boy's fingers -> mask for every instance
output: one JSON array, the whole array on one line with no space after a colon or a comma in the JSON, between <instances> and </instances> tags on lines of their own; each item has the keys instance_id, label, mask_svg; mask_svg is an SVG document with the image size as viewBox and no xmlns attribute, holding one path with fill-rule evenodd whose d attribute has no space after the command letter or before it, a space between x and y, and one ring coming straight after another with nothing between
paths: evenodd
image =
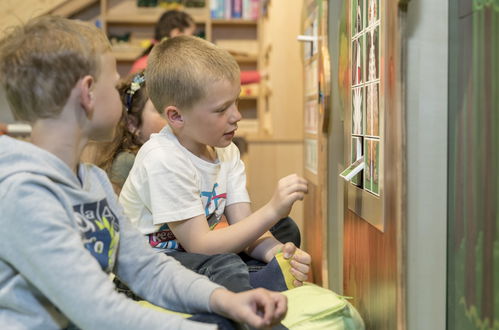
<instances>
[{"instance_id":1,"label":"boy's fingers","mask_svg":"<svg viewBox=\"0 0 499 330\"><path fill-rule=\"evenodd\" d=\"M288 242L284 244L282 248L283 255L285 259L289 259L290 258L294 255L297 248L292 242Z\"/></svg>"},{"instance_id":2,"label":"boy's fingers","mask_svg":"<svg viewBox=\"0 0 499 330\"><path fill-rule=\"evenodd\" d=\"M294 254L293 259L294 260L299 263L309 265L311 264L311 256L307 253L301 250L298 250L297 253Z\"/></svg>"},{"instance_id":3,"label":"boy's fingers","mask_svg":"<svg viewBox=\"0 0 499 330\"><path fill-rule=\"evenodd\" d=\"M297 192L303 193L307 193L308 191L308 186L301 184L292 184L294 185L290 185L284 188L279 192L284 195L290 195Z\"/></svg>"},{"instance_id":4,"label":"boy's fingers","mask_svg":"<svg viewBox=\"0 0 499 330\"><path fill-rule=\"evenodd\" d=\"M303 192L292 192L289 196L289 200L294 203L295 201L299 200L303 200L305 195Z\"/></svg>"},{"instance_id":5,"label":"boy's fingers","mask_svg":"<svg viewBox=\"0 0 499 330\"><path fill-rule=\"evenodd\" d=\"M306 195L302 192L295 192L294 195L295 200L303 200L305 196Z\"/></svg>"},{"instance_id":6,"label":"boy's fingers","mask_svg":"<svg viewBox=\"0 0 499 330\"><path fill-rule=\"evenodd\" d=\"M265 325L267 325L267 326L271 324L274 318L274 314L275 310L274 300L272 298L268 293L264 292L260 295L260 302L262 305L263 310L264 314L263 316Z\"/></svg>"},{"instance_id":7,"label":"boy's fingers","mask_svg":"<svg viewBox=\"0 0 499 330\"><path fill-rule=\"evenodd\" d=\"M284 178L280 182L285 186L296 184L302 184L307 185L308 183L309 182L305 179L295 174Z\"/></svg>"},{"instance_id":8,"label":"boy's fingers","mask_svg":"<svg viewBox=\"0 0 499 330\"><path fill-rule=\"evenodd\" d=\"M293 282L294 286L297 287L304 285L302 284L304 283L295 279Z\"/></svg>"},{"instance_id":9,"label":"boy's fingers","mask_svg":"<svg viewBox=\"0 0 499 330\"><path fill-rule=\"evenodd\" d=\"M286 315L287 309L287 297L281 294L277 293L272 293L272 297L274 301L275 307L274 323L280 322L284 317Z\"/></svg>"},{"instance_id":10,"label":"boy's fingers","mask_svg":"<svg viewBox=\"0 0 499 330\"><path fill-rule=\"evenodd\" d=\"M246 313L244 317L244 321L253 327L259 328L270 325L271 313L269 317L269 312L273 313L273 301L268 295L265 290L261 289L255 289L248 293L250 294L251 304L253 307Z\"/></svg>"},{"instance_id":11,"label":"boy's fingers","mask_svg":"<svg viewBox=\"0 0 499 330\"><path fill-rule=\"evenodd\" d=\"M264 321L261 315L258 315L257 311L252 311L248 313L243 317L242 321L249 324L251 326L257 328L264 326Z\"/></svg>"},{"instance_id":12,"label":"boy's fingers","mask_svg":"<svg viewBox=\"0 0 499 330\"><path fill-rule=\"evenodd\" d=\"M295 183L294 190L297 191L304 192L308 192L308 185L301 183L297 183L296 185Z\"/></svg>"},{"instance_id":13,"label":"boy's fingers","mask_svg":"<svg viewBox=\"0 0 499 330\"><path fill-rule=\"evenodd\" d=\"M308 274L310 268L308 264L300 263L294 260L291 260L290 265L291 263L292 268L304 274Z\"/></svg>"},{"instance_id":14,"label":"boy's fingers","mask_svg":"<svg viewBox=\"0 0 499 330\"><path fill-rule=\"evenodd\" d=\"M300 272L293 268L290 269L292 270L290 270L292 274L295 278L295 279L300 281L302 282L307 280L308 279L308 275L305 273Z\"/></svg>"}]
</instances>

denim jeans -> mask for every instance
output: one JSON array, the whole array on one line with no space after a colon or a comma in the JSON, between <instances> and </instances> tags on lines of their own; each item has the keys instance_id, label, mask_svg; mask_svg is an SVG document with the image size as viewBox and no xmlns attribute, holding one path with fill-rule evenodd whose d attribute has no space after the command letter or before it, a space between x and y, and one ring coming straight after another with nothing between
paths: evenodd
<instances>
[{"instance_id":1,"label":"denim jeans","mask_svg":"<svg viewBox=\"0 0 499 330\"><path fill-rule=\"evenodd\" d=\"M252 289L250 284L248 270L247 266L237 254L229 253L210 255L191 253L180 251L173 251L165 253L174 258L187 268L192 270L197 273L207 276L212 281L225 287L234 292L240 292Z\"/></svg>"},{"instance_id":2,"label":"denim jeans","mask_svg":"<svg viewBox=\"0 0 499 330\"><path fill-rule=\"evenodd\" d=\"M249 272L257 271L265 267L266 264L258 260L252 258L243 252L239 254L228 253L213 255L209 255L190 253L179 251L169 251L166 254L174 258L187 268L206 276L212 281L225 287L234 292L240 292L252 289L250 283ZM270 231L274 237L282 243L292 242L299 248L302 240L300 234L297 224L289 217L280 220ZM236 324L218 315L201 313L193 315L190 319L196 321L208 323L216 323L220 329L252 329L244 325ZM115 279L118 291L121 291L134 300L143 300L136 296L122 283L117 279ZM272 329L287 329L282 324L272 327Z\"/></svg>"},{"instance_id":3,"label":"denim jeans","mask_svg":"<svg viewBox=\"0 0 499 330\"><path fill-rule=\"evenodd\" d=\"M275 225L269 230L276 239L282 243L292 242L296 246L299 248L301 244L301 237L299 229L297 225L291 217L287 217L282 219Z\"/></svg>"},{"instance_id":4,"label":"denim jeans","mask_svg":"<svg viewBox=\"0 0 499 330\"><path fill-rule=\"evenodd\" d=\"M216 324L219 330L237 330L244 329L243 325L239 325L233 321L223 317L216 314L204 313L197 313L187 319L203 323Z\"/></svg>"},{"instance_id":5,"label":"denim jeans","mask_svg":"<svg viewBox=\"0 0 499 330\"><path fill-rule=\"evenodd\" d=\"M252 258L243 252L238 255L231 253L227 253L212 255L197 254L180 251L165 252L167 255L171 256L180 262L185 267L192 270L197 273L207 276L210 280L225 287L230 290L236 292L246 291L252 289L249 278L248 272L257 271L265 267L267 264ZM282 219L274 226L270 230L274 237L282 243L292 242L299 248L301 241L300 233L297 225L289 216Z\"/></svg>"}]
</instances>

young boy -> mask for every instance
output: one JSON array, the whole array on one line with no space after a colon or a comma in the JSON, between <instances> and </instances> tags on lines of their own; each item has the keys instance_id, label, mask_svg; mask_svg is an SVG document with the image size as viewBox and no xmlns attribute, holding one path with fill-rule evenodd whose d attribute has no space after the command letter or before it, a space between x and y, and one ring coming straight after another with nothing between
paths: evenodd
<instances>
[{"instance_id":1,"label":"young boy","mask_svg":"<svg viewBox=\"0 0 499 330\"><path fill-rule=\"evenodd\" d=\"M110 45L100 30L85 23L47 16L35 19L15 29L0 42L0 78L10 105L17 117L32 124L31 144L4 136L0 139L0 328L45 329L65 328L73 325L83 329L215 329L215 325L204 324L142 306L116 292L108 274L112 271L140 296L158 306L189 313L213 312L258 327L280 321L286 310L286 300L280 294L262 290L235 294L182 267L173 259L150 249L124 216L105 173L94 166L78 163L81 151L89 139L109 140L122 112L121 104L115 85L118 79L115 60L110 52Z\"/></svg>"},{"instance_id":2,"label":"young boy","mask_svg":"<svg viewBox=\"0 0 499 330\"><path fill-rule=\"evenodd\" d=\"M133 223L147 236L151 246L162 249L189 268L206 275L215 282L225 285L231 269L240 275L249 271L247 267L238 257L239 263L234 258L234 253L246 252L251 257L266 263L273 261L276 254L282 249L286 258L291 258L291 274L294 278L294 285L300 285L307 277L311 257L291 243L284 245L273 237L268 231L280 219L288 215L294 202L302 199L307 191L307 181L296 175L291 175L280 180L274 195L268 204L255 212L251 212L246 185L245 171L237 148L231 143L241 117L237 105L240 88L238 64L230 54L210 43L199 38L182 36L160 42L152 51L146 71L147 91L156 109L165 116L169 124L158 134L153 134L148 142L143 145L120 195L120 202ZM251 278L252 286L270 285L279 278L260 275ZM251 287L247 279L239 279L232 290L243 290ZM224 229L212 230L220 220L224 214L230 225ZM227 262L205 259L201 254L216 255L217 259L230 258ZM274 261L268 272L273 273L276 265ZM282 290L287 287L269 287Z\"/></svg>"}]
</instances>

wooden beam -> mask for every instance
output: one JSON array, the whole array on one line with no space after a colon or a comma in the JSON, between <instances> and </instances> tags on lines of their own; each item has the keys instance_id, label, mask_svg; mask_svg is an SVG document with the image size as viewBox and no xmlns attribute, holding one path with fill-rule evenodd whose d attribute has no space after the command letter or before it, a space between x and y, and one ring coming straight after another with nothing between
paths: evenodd
<instances>
[{"instance_id":1,"label":"wooden beam","mask_svg":"<svg viewBox=\"0 0 499 330\"><path fill-rule=\"evenodd\" d=\"M65 17L69 17L94 4L98 2L98 0L69 0L60 5L56 8L50 11L51 14L57 15Z\"/></svg>"},{"instance_id":2,"label":"wooden beam","mask_svg":"<svg viewBox=\"0 0 499 330\"><path fill-rule=\"evenodd\" d=\"M0 17L0 32L11 26L15 26L24 23L30 19L38 16L46 14L64 2L64 0L2 0L0 3L0 13L2 13Z\"/></svg>"},{"instance_id":3,"label":"wooden beam","mask_svg":"<svg viewBox=\"0 0 499 330\"><path fill-rule=\"evenodd\" d=\"M32 18L50 13L51 14L67 17L71 16L88 7L98 2L98 0L2 0L0 3L0 31L2 31L9 27L18 25L24 23Z\"/></svg>"}]
</instances>

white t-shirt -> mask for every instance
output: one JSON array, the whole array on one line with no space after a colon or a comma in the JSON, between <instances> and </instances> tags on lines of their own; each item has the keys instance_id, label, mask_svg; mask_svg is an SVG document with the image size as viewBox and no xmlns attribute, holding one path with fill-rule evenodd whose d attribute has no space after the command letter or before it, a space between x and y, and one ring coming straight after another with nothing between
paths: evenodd
<instances>
[{"instance_id":1,"label":"white t-shirt","mask_svg":"<svg viewBox=\"0 0 499 330\"><path fill-rule=\"evenodd\" d=\"M121 191L119 200L132 223L144 234L148 235L151 246L159 248L180 248L169 228L167 223L187 219L204 214L211 229L220 221L226 205L243 202L250 202L246 187L246 178L244 165L240 158L239 151L233 143L225 148L215 148L218 160L215 164L201 159L193 154L181 145L168 125L157 134L151 135L150 139L143 145L138 153L131 171Z\"/></svg>"}]
</instances>

